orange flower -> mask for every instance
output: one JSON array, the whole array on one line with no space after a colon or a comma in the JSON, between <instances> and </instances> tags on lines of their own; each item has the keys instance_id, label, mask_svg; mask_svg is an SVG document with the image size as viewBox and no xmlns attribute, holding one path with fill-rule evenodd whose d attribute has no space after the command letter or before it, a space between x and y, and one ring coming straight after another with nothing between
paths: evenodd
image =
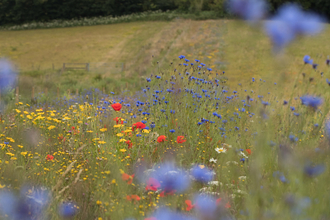
<instances>
[{"instance_id":1,"label":"orange flower","mask_svg":"<svg viewBox=\"0 0 330 220\"><path fill-rule=\"evenodd\" d=\"M114 110L116 111L120 111L122 107L123 106L119 103L116 103L111 105Z\"/></svg>"},{"instance_id":2,"label":"orange flower","mask_svg":"<svg viewBox=\"0 0 330 220\"><path fill-rule=\"evenodd\" d=\"M183 143L187 141L185 139L184 141L184 136L178 136L177 139L177 143Z\"/></svg>"},{"instance_id":3,"label":"orange flower","mask_svg":"<svg viewBox=\"0 0 330 220\"><path fill-rule=\"evenodd\" d=\"M133 175L129 175L125 173L122 174L122 179L128 183L126 184L132 184L134 176L134 173Z\"/></svg>"},{"instance_id":4,"label":"orange flower","mask_svg":"<svg viewBox=\"0 0 330 220\"><path fill-rule=\"evenodd\" d=\"M252 153L251 149L246 149L247 153L250 155Z\"/></svg>"},{"instance_id":5,"label":"orange flower","mask_svg":"<svg viewBox=\"0 0 330 220\"><path fill-rule=\"evenodd\" d=\"M166 141L166 137L167 138L165 135L161 135L157 138L157 142L160 143Z\"/></svg>"}]
</instances>

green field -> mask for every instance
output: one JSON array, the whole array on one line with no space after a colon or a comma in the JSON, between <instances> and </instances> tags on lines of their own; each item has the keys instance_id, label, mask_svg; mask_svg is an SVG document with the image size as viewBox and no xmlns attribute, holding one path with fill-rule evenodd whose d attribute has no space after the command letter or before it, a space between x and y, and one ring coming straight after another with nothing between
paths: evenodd
<instances>
[{"instance_id":1,"label":"green field","mask_svg":"<svg viewBox=\"0 0 330 220\"><path fill-rule=\"evenodd\" d=\"M303 56L308 54L321 60L315 60L322 66L330 48L326 43L330 31L328 27L320 36L300 39L296 41L280 55L274 56L270 42L263 32L257 28L248 26L239 21L229 20L211 20L203 21L183 20L179 19L171 22L138 22L108 25L56 29L16 31L0 31L0 55L10 58L17 66L21 73L20 82L25 82L21 86L25 95L34 86L37 92L43 92L47 86L53 93L58 86L63 91L78 89L80 91L87 86L105 88L107 92L130 85L130 88L140 88L140 78L156 72L160 68L165 67L180 54L185 54L189 60L199 59L218 72L229 70L225 75L230 78L230 83L253 76L278 80L290 81L292 76L297 73ZM89 63L93 67L89 73L82 71L71 71L60 74L63 63ZM102 63L108 64L107 68L103 68Z\"/></svg>"},{"instance_id":2,"label":"green field","mask_svg":"<svg viewBox=\"0 0 330 220\"><path fill-rule=\"evenodd\" d=\"M225 20L194 21L188 20L176 20L172 22L142 22L101 26L40 30L0 32L1 42L1 54L11 59L20 71L19 80L20 98L15 102L8 99L13 93L1 97L2 103L8 104L0 118L0 219L15 219L19 215L35 219L82 219L113 220L122 219L151 220L176 219L205 220L330 219L329 205L330 155L329 85L329 66L325 63L330 49L328 44L329 27L318 37L298 39L280 54L274 54L269 40L260 30L237 21ZM63 62L87 62L93 65L91 71L79 70L61 71ZM304 63L303 58L307 53L319 65L316 70L310 65ZM39 99L29 100L33 88ZM115 64L119 66L104 68L101 63ZM63 96L55 99L57 87ZM199 68L200 62L195 62L196 58L207 65ZM97 91L89 88L100 88L107 94ZM184 55L191 61L186 61L178 55ZM84 95L75 96L75 90Z\"/></svg>"}]
</instances>

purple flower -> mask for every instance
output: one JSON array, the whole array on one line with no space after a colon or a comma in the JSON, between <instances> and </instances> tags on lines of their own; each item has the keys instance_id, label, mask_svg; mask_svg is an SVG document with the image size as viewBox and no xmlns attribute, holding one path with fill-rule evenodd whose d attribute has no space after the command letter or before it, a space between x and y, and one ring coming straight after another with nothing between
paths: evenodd
<instances>
[{"instance_id":1,"label":"purple flower","mask_svg":"<svg viewBox=\"0 0 330 220\"><path fill-rule=\"evenodd\" d=\"M267 5L265 1L261 0L230 0L228 4L230 12L241 17L246 20L250 21L251 22L255 22L262 19L265 15L266 13Z\"/></svg>"},{"instance_id":2,"label":"purple flower","mask_svg":"<svg viewBox=\"0 0 330 220\"><path fill-rule=\"evenodd\" d=\"M302 102L302 104L310 107L317 108L319 106L323 103L323 99L319 97L315 97L310 95L306 95L302 97L300 97L300 98Z\"/></svg>"}]
</instances>

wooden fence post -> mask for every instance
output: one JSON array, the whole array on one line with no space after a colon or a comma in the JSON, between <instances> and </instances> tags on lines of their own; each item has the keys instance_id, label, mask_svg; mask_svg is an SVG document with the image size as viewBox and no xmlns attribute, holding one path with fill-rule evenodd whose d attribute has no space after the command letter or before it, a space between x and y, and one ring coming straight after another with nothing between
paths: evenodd
<instances>
[{"instance_id":1,"label":"wooden fence post","mask_svg":"<svg viewBox=\"0 0 330 220\"><path fill-rule=\"evenodd\" d=\"M16 87L16 99L15 100L17 104L19 101L19 87Z\"/></svg>"}]
</instances>

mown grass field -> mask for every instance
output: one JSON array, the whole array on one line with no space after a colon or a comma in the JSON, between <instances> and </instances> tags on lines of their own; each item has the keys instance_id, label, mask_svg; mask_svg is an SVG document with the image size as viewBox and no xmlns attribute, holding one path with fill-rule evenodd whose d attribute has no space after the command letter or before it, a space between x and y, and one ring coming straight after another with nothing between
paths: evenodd
<instances>
[{"instance_id":1,"label":"mown grass field","mask_svg":"<svg viewBox=\"0 0 330 220\"><path fill-rule=\"evenodd\" d=\"M0 31L0 56L5 56L13 60L22 72L22 80L40 86L39 90L43 91L43 84L49 85L56 81L57 87L63 84L64 90L68 89L71 83L72 90L76 90L78 78L80 85L89 84L92 77L101 78L95 74L101 72L104 83L93 83L98 87L105 87L116 79L122 82L120 88L127 83L139 87L136 80L156 71L158 67L164 67L179 54L185 54L189 58L203 59L209 66L219 71L231 69L229 77L233 78L231 82L236 82L238 78L256 75L263 77L273 77L281 79L286 79L298 72L301 57L307 54L323 59L327 56L327 52L330 48L326 43L329 32L328 28L320 35L316 37L300 39L286 49L285 53L274 58L271 45L264 33L257 28L250 27L238 21L228 20L209 20L205 21L178 20L171 22L138 22L99 26L38 30L16 31ZM62 63L94 63L96 67L93 72L88 74L78 73L71 73L64 76L57 74L62 67ZM124 70L111 67L97 71L98 63L125 63ZM39 77L46 74L45 78ZM55 71L52 70L54 63Z\"/></svg>"},{"instance_id":2,"label":"mown grass field","mask_svg":"<svg viewBox=\"0 0 330 220\"><path fill-rule=\"evenodd\" d=\"M325 64L328 53L327 39L328 29L317 37L298 40L281 54L274 55L268 40L260 31L237 21L220 20L212 21L200 21L178 20L174 22L156 22L60 29L62 42L71 41L56 54L52 53L51 40L46 37L56 33L56 29L12 32L1 32L0 35L21 35L22 39L30 34L39 39L37 32L46 33L39 43L31 40L39 48L42 44L47 52L40 51L34 56L47 60L47 54L53 54L53 61L46 61L49 65L56 60L67 59L71 62L82 62L79 57L89 59L93 62L126 61L125 71L114 73L110 71L98 72L52 70L40 65L40 70L33 70L25 60L29 53L34 53L32 46L19 48L14 42L1 47L22 70L19 79L20 90L28 94L33 85L38 91L57 89L79 89L79 95L69 94L58 97L42 95L37 103L23 100L7 106L7 112L0 117L0 218L19 219L23 217L35 219L82 219L113 220L122 219L153 220L184 219L188 220L309 219L330 219L329 204L329 168L330 124L328 120L329 104L329 65ZM93 50L82 52L84 37L78 37L83 31L91 39ZM302 60L307 53L319 65L316 69ZM101 42L114 40L113 47L106 51ZM181 53L187 57L179 59Z\"/></svg>"}]
</instances>

